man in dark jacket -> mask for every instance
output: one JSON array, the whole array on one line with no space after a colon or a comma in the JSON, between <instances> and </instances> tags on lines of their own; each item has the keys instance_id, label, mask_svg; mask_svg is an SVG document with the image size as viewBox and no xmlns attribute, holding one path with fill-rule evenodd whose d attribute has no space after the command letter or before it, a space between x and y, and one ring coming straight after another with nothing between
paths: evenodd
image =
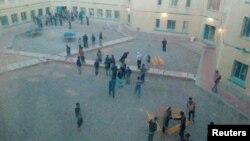
<instances>
[{"instance_id":1,"label":"man in dark jacket","mask_svg":"<svg viewBox=\"0 0 250 141\"><path fill-rule=\"evenodd\" d=\"M157 130L157 123L156 122L158 118L156 117L155 116L153 120L152 118L149 122L149 130L148 141L153 141L154 132Z\"/></svg>"},{"instance_id":2,"label":"man in dark jacket","mask_svg":"<svg viewBox=\"0 0 250 141\"><path fill-rule=\"evenodd\" d=\"M162 46L163 52L166 52L166 48L167 42L165 37L164 40L162 42Z\"/></svg>"},{"instance_id":3,"label":"man in dark jacket","mask_svg":"<svg viewBox=\"0 0 250 141\"><path fill-rule=\"evenodd\" d=\"M95 70L95 75L97 76L98 75L99 67L99 62L97 58L94 64Z\"/></svg>"},{"instance_id":4,"label":"man in dark jacket","mask_svg":"<svg viewBox=\"0 0 250 141\"><path fill-rule=\"evenodd\" d=\"M184 141L184 134L186 126L186 118L184 114L184 112L179 113L181 114L181 118L180 129L179 133L180 139L182 141Z\"/></svg>"},{"instance_id":5,"label":"man in dark jacket","mask_svg":"<svg viewBox=\"0 0 250 141\"><path fill-rule=\"evenodd\" d=\"M76 63L76 64L78 68L78 73L81 74L81 65L82 67L80 56L78 56Z\"/></svg>"},{"instance_id":6,"label":"man in dark jacket","mask_svg":"<svg viewBox=\"0 0 250 141\"><path fill-rule=\"evenodd\" d=\"M75 114L77 121L78 132L79 130L80 132L80 128L81 126L83 121L80 108L80 104L78 103L76 103Z\"/></svg>"}]
</instances>

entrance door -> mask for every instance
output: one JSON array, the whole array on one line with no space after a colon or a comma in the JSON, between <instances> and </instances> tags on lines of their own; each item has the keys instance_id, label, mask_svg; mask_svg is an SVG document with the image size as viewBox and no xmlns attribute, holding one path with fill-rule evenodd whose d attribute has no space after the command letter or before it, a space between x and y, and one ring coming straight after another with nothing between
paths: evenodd
<instances>
[{"instance_id":1,"label":"entrance door","mask_svg":"<svg viewBox=\"0 0 250 141\"><path fill-rule=\"evenodd\" d=\"M204 39L212 41L214 41L214 39L215 31L216 27L208 25L205 25L204 34Z\"/></svg>"}]
</instances>

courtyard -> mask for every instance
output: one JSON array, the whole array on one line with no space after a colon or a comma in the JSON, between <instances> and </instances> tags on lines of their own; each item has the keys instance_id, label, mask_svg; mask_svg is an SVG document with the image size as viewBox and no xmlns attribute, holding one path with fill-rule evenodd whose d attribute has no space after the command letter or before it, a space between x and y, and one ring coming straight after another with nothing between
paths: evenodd
<instances>
[{"instance_id":1,"label":"courtyard","mask_svg":"<svg viewBox=\"0 0 250 141\"><path fill-rule=\"evenodd\" d=\"M218 99L216 99L200 88L196 86L194 81L146 74L146 82L142 86L142 97L138 98L134 95L135 79L139 75L136 71L132 73L132 83L121 88L116 87L116 95L114 99L108 95L108 82L111 78L105 75L105 71L102 67L98 76L94 76L94 68L90 66L83 66L81 75L77 74L77 68L75 64L61 61L49 60L43 63L13 71L4 73L0 75L0 89L1 93L0 100L0 117L1 121L0 136L0 140L7 141L42 141L46 140L63 141L77 141L81 140L92 141L123 141L127 140L132 141L147 140L148 130L146 111L157 115L157 109L161 106L169 106L179 108L183 110L187 117L186 103L189 97L193 97L197 108L195 122L191 124L187 131L191 133L193 140L200 141L206 140L207 132L207 124L212 121L218 124L246 124L250 121L237 111L229 107ZM117 61L125 51L130 52L126 61L129 66L136 66L136 52L142 52L144 61L147 54L153 57L158 56L163 59L165 63L160 69L197 74L200 58L200 54L185 46L192 46L190 43L169 40L167 53L161 52L161 40L136 39L102 48L103 56L114 54ZM58 56L65 52L65 45L68 44L74 50L78 50L78 37L81 37L85 32L90 36L93 32L98 39L98 33L102 31L105 33L104 43L127 37L116 30L119 26L113 23L99 22L93 22L89 27L85 25L82 26L77 23L72 23L73 31L77 34L77 39L72 42L64 41L62 37L64 32L68 31L67 24L62 27L56 27L50 26L45 28L42 35L31 38L23 35L18 35L9 50L41 54L48 54ZM80 103L83 116L83 123L80 133L76 129L76 122L74 111L76 102ZM85 56L87 60L95 60L98 45L89 51L85 51ZM154 140L167 140L167 138L160 132L156 132ZM24 61L37 57L22 57L17 52L16 57ZM180 123L176 121L170 121L170 126ZM18 61L14 59L10 63ZM4 62L3 66L8 63ZM7 58L11 56L5 55ZM178 138L178 134L174 138Z\"/></svg>"}]
</instances>

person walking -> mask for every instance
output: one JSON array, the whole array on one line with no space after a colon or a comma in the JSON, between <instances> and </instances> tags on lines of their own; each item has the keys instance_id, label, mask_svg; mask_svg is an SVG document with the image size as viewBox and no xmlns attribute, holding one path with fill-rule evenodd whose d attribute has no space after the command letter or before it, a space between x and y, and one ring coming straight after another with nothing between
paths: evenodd
<instances>
[{"instance_id":1,"label":"person walking","mask_svg":"<svg viewBox=\"0 0 250 141\"><path fill-rule=\"evenodd\" d=\"M89 17L87 15L86 18L87 25L89 25Z\"/></svg>"},{"instance_id":2,"label":"person walking","mask_svg":"<svg viewBox=\"0 0 250 141\"><path fill-rule=\"evenodd\" d=\"M166 52L167 41L165 37L164 40L162 42L162 48L163 52Z\"/></svg>"},{"instance_id":3,"label":"person walking","mask_svg":"<svg viewBox=\"0 0 250 141\"><path fill-rule=\"evenodd\" d=\"M219 83L221 79L221 76L218 70L215 71L214 80L214 87L213 85L212 90L215 94L216 92L217 94L218 90L217 88Z\"/></svg>"},{"instance_id":4,"label":"person walking","mask_svg":"<svg viewBox=\"0 0 250 141\"><path fill-rule=\"evenodd\" d=\"M155 117L149 121L149 128L148 141L153 141L154 134L157 129L157 122L158 118L156 117Z\"/></svg>"},{"instance_id":5,"label":"person walking","mask_svg":"<svg viewBox=\"0 0 250 141\"><path fill-rule=\"evenodd\" d=\"M99 45L102 46L103 35L102 32L100 32L99 37Z\"/></svg>"},{"instance_id":6,"label":"person walking","mask_svg":"<svg viewBox=\"0 0 250 141\"><path fill-rule=\"evenodd\" d=\"M137 52L137 66L139 70L141 67L142 54L139 52Z\"/></svg>"},{"instance_id":7,"label":"person walking","mask_svg":"<svg viewBox=\"0 0 250 141\"><path fill-rule=\"evenodd\" d=\"M81 63L80 56L78 56L77 59L76 64L78 68L78 74L81 74L81 70L82 64Z\"/></svg>"},{"instance_id":8,"label":"person walking","mask_svg":"<svg viewBox=\"0 0 250 141\"><path fill-rule=\"evenodd\" d=\"M91 38L92 42L92 46L95 47L95 35L93 33Z\"/></svg>"},{"instance_id":9,"label":"person walking","mask_svg":"<svg viewBox=\"0 0 250 141\"><path fill-rule=\"evenodd\" d=\"M181 111L180 115L181 113L181 118L180 129L179 133L180 139L180 141L185 141L184 136L184 134L186 126L186 118L184 114L185 113Z\"/></svg>"},{"instance_id":10,"label":"person walking","mask_svg":"<svg viewBox=\"0 0 250 141\"><path fill-rule=\"evenodd\" d=\"M67 45L66 46L66 60L68 60L68 58L71 58L71 47Z\"/></svg>"},{"instance_id":11,"label":"person walking","mask_svg":"<svg viewBox=\"0 0 250 141\"><path fill-rule=\"evenodd\" d=\"M141 88L142 82L140 77L137 77L136 85L135 89L135 93L139 99L141 96Z\"/></svg>"},{"instance_id":12,"label":"person walking","mask_svg":"<svg viewBox=\"0 0 250 141\"><path fill-rule=\"evenodd\" d=\"M71 29L71 21L69 19L68 24L69 22L69 29Z\"/></svg>"},{"instance_id":13,"label":"person walking","mask_svg":"<svg viewBox=\"0 0 250 141\"><path fill-rule=\"evenodd\" d=\"M114 79L116 79L118 69L116 65L114 63L111 68L112 74L111 78Z\"/></svg>"},{"instance_id":14,"label":"person walking","mask_svg":"<svg viewBox=\"0 0 250 141\"><path fill-rule=\"evenodd\" d=\"M162 132L166 132L165 131L168 127L169 122L171 117L172 112L171 107L167 107L169 108L165 111L164 119L163 123Z\"/></svg>"},{"instance_id":15,"label":"person walking","mask_svg":"<svg viewBox=\"0 0 250 141\"><path fill-rule=\"evenodd\" d=\"M125 72L125 74L126 84L130 84L130 79L132 72L130 68L128 66Z\"/></svg>"},{"instance_id":16,"label":"person walking","mask_svg":"<svg viewBox=\"0 0 250 141\"><path fill-rule=\"evenodd\" d=\"M95 72L96 77L97 76L99 71L99 62L97 58L94 64Z\"/></svg>"},{"instance_id":17,"label":"person walking","mask_svg":"<svg viewBox=\"0 0 250 141\"><path fill-rule=\"evenodd\" d=\"M83 120L80 107L80 102L79 104L77 101L75 110L75 114L77 121L77 130L80 131L80 128L83 122Z\"/></svg>"},{"instance_id":18,"label":"person walking","mask_svg":"<svg viewBox=\"0 0 250 141\"><path fill-rule=\"evenodd\" d=\"M150 55L147 55L146 64L146 69L149 70L150 69L151 57Z\"/></svg>"},{"instance_id":19,"label":"person walking","mask_svg":"<svg viewBox=\"0 0 250 141\"><path fill-rule=\"evenodd\" d=\"M109 82L109 96L113 96L111 97L115 98L115 83L116 83L115 79L111 79Z\"/></svg>"},{"instance_id":20,"label":"person walking","mask_svg":"<svg viewBox=\"0 0 250 141\"><path fill-rule=\"evenodd\" d=\"M192 99L192 97L189 97L189 100L187 102L188 116L188 120L191 120L191 117L193 122L194 122L195 114L195 103Z\"/></svg>"}]
</instances>

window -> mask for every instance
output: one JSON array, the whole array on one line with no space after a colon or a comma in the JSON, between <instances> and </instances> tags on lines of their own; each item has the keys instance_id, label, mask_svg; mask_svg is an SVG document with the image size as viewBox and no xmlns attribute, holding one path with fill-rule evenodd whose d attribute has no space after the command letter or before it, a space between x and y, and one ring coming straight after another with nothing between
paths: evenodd
<instances>
[{"instance_id":1,"label":"window","mask_svg":"<svg viewBox=\"0 0 250 141\"><path fill-rule=\"evenodd\" d=\"M4 26L8 26L9 24L8 17L6 16L0 16L1 25Z\"/></svg>"},{"instance_id":2,"label":"window","mask_svg":"<svg viewBox=\"0 0 250 141\"><path fill-rule=\"evenodd\" d=\"M106 18L112 18L112 11L110 10L106 10Z\"/></svg>"},{"instance_id":3,"label":"window","mask_svg":"<svg viewBox=\"0 0 250 141\"><path fill-rule=\"evenodd\" d=\"M212 41L214 41L215 29L217 29L213 26L207 25L205 25L204 34L204 39Z\"/></svg>"},{"instance_id":4,"label":"window","mask_svg":"<svg viewBox=\"0 0 250 141\"><path fill-rule=\"evenodd\" d=\"M162 4L162 0L158 0L157 4L160 6Z\"/></svg>"},{"instance_id":5,"label":"window","mask_svg":"<svg viewBox=\"0 0 250 141\"><path fill-rule=\"evenodd\" d=\"M42 8L40 9L38 9L38 14L39 16L43 16L43 12Z\"/></svg>"},{"instance_id":6,"label":"window","mask_svg":"<svg viewBox=\"0 0 250 141\"><path fill-rule=\"evenodd\" d=\"M116 19L120 19L120 11L114 11L114 18Z\"/></svg>"},{"instance_id":7,"label":"window","mask_svg":"<svg viewBox=\"0 0 250 141\"><path fill-rule=\"evenodd\" d=\"M30 12L30 16L33 21L35 17L35 10L31 10Z\"/></svg>"},{"instance_id":8,"label":"window","mask_svg":"<svg viewBox=\"0 0 250 141\"><path fill-rule=\"evenodd\" d=\"M248 65L242 63L236 60L235 59L233 66L231 77L232 81L241 86L245 86L244 85L247 75L248 69Z\"/></svg>"},{"instance_id":9,"label":"window","mask_svg":"<svg viewBox=\"0 0 250 141\"><path fill-rule=\"evenodd\" d=\"M93 8L89 8L89 15L90 17L94 17L94 9Z\"/></svg>"},{"instance_id":10,"label":"window","mask_svg":"<svg viewBox=\"0 0 250 141\"><path fill-rule=\"evenodd\" d=\"M184 21L183 24L182 32L184 33L188 33L188 21Z\"/></svg>"},{"instance_id":11,"label":"window","mask_svg":"<svg viewBox=\"0 0 250 141\"><path fill-rule=\"evenodd\" d=\"M208 3L207 8L211 10L217 10L217 12L220 8L220 1L222 0L208 0Z\"/></svg>"},{"instance_id":12,"label":"window","mask_svg":"<svg viewBox=\"0 0 250 141\"><path fill-rule=\"evenodd\" d=\"M49 14L50 12L50 7L46 7L46 14Z\"/></svg>"},{"instance_id":13,"label":"window","mask_svg":"<svg viewBox=\"0 0 250 141\"><path fill-rule=\"evenodd\" d=\"M170 0L170 6L177 6L178 4L178 0Z\"/></svg>"},{"instance_id":14,"label":"window","mask_svg":"<svg viewBox=\"0 0 250 141\"><path fill-rule=\"evenodd\" d=\"M98 9L97 12L97 17L103 17L103 10L102 9Z\"/></svg>"},{"instance_id":15,"label":"window","mask_svg":"<svg viewBox=\"0 0 250 141\"><path fill-rule=\"evenodd\" d=\"M243 22L241 33L241 37L242 36L250 38L250 17L244 17Z\"/></svg>"},{"instance_id":16,"label":"window","mask_svg":"<svg viewBox=\"0 0 250 141\"><path fill-rule=\"evenodd\" d=\"M27 17L26 12L21 12L21 17L22 21L27 21Z\"/></svg>"},{"instance_id":17,"label":"window","mask_svg":"<svg viewBox=\"0 0 250 141\"><path fill-rule=\"evenodd\" d=\"M18 19L17 14L11 14L11 19L13 24L14 24L18 23Z\"/></svg>"},{"instance_id":18,"label":"window","mask_svg":"<svg viewBox=\"0 0 250 141\"><path fill-rule=\"evenodd\" d=\"M186 3L186 7L191 7L191 0L187 0Z\"/></svg>"},{"instance_id":19,"label":"window","mask_svg":"<svg viewBox=\"0 0 250 141\"><path fill-rule=\"evenodd\" d=\"M167 30L170 31L175 31L175 27L176 21L174 20L168 20L167 23Z\"/></svg>"},{"instance_id":20,"label":"window","mask_svg":"<svg viewBox=\"0 0 250 141\"><path fill-rule=\"evenodd\" d=\"M160 28L160 19L156 19L155 29L156 28Z\"/></svg>"}]
</instances>

